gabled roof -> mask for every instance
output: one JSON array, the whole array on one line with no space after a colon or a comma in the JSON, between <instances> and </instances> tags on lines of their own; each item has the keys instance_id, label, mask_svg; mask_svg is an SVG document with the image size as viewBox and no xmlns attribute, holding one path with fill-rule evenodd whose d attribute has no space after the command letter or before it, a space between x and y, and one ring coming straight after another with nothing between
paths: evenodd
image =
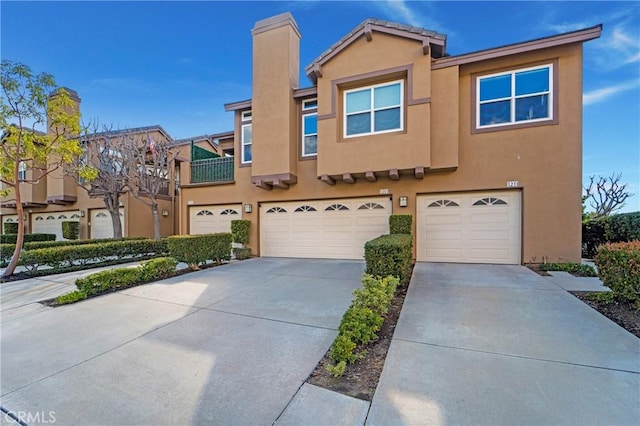
<instances>
[{"instance_id":1,"label":"gabled roof","mask_svg":"<svg viewBox=\"0 0 640 426\"><path fill-rule=\"evenodd\" d=\"M332 58L363 35L369 42L373 37L372 32L374 31L411 39L422 42L424 55L430 53L432 57L437 58L444 56L446 47L446 35L441 34L426 29L378 19L370 18L364 21L359 25L324 52L310 64L305 69L307 75L312 82L316 85L317 77L321 76L321 67Z\"/></svg>"},{"instance_id":2,"label":"gabled roof","mask_svg":"<svg viewBox=\"0 0 640 426\"><path fill-rule=\"evenodd\" d=\"M201 136L197 136L180 139L175 140L171 141L169 145L171 146L175 146L189 144L192 142L200 141L204 140L210 142L211 144L212 139L213 139L211 135L199 135Z\"/></svg>"},{"instance_id":3,"label":"gabled roof","mask_svg":"<svg viewBox=\"0 0 640 426\"><path fill-rule=\"evenodd\" d=\"M111 136L125 134L130 134L147 133L153 131L157 131L163 134L168 140L172 141L174 139L159 125L151 125L153 126L148 126L133 128L128 128L116 130L108 130L101 132L96 132L85 136L92 137L96 137L109 135Z\"/></svg>"}]
</instances>

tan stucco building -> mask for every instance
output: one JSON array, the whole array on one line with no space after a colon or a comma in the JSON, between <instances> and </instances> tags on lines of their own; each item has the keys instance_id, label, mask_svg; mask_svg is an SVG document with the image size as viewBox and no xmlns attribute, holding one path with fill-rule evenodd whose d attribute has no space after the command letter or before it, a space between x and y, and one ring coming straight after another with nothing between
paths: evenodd
<instances>
[{"instance_id":1,"label":"tan stucco building","mask_svg":"<svg viewBox=\"0 0 640 426\"><path fill-rule=\"evenodd\" d=\"M580 257L581 230L582 96L582 43L600 36L602 26L452 57L446 54L446 36L434 32L377 20L366 20L305 68L313 86L301 89L298 79L300 30L288 12L256 23L253 29L253 98L224 105L236 115L234 133L224 133L219 145L228 156L206 161L209 179L202 179L203 161L183 161L180 171L179 223L176 234L228 231L230 220L241 218L252 221L250 246L255 254L266 256L339 258L362 258L364 242L388 231L389 214L413 215L416 260L513 264L549 261L577 261ZM215 169L231 167L232 173L215 173Z\"/></svg>"}]
</instances>

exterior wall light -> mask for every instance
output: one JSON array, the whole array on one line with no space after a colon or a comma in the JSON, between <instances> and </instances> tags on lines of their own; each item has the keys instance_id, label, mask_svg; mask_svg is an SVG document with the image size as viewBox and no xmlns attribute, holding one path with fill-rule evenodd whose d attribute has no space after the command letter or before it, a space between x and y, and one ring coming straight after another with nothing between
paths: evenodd
<instances>
[{"instance_id":1,"label":"exterior wall light","mask_svg":"<svg viewBox=\"0 0 640 426\"><path fill-rule=\"evenodd\" d=\"M406 196L400 196L399 199L399 206L402 207L407 207L408 203L408 197Z\"/></svg>"},{"instance_id":2,"label":"exterior wall light","mask_svg":"<svg viewBox=\"0 0 640 426\"><path fill-rule=\"evenodd\" d=\"M167 209L163 209L162 212L162 216L166 217L169 216L169 211Z\"/></svg>"},{"instance_id":3,"label":"exterior wall light","mask_svg":"<svg viewBox=\"0 0 640 426\"><path fill-rule=\"evenodd\" d=\"M244 212L247 213L251 213L252 211L252 204L244 204Z\"/></svg>"},{"instance_id":4,"label":"exterior wall light","mask_svg":"<svg viewBox=\"0 0 640 426\"><path fill-rule=\"evenodd\" d=\"M79 216L81 217L85 217L85 210L79 210Z\"/></svg>"}]
</instances>

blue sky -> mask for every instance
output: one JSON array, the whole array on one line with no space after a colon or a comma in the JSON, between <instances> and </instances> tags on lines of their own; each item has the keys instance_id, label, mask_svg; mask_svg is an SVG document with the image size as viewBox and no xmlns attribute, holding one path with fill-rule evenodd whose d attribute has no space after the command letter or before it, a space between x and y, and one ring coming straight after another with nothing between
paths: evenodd
<instances>
[{"instance_id":1,"label":"blue sky","mask_svg":"<svg viewBox=\"0 0 640 426\"><path fill-rule=\"evenodd\" d=\"M175 139L232 130L232 114L224 111L223 103L251 98L251 29L256 21L286 11L293 13L302 34L300 87L307 87L311 84L303 74L304 67L336 41L369 16L419 26L447 34L447 50L454 55L579 29L604 23L603 38L584 44L584 139L583 167L584 177L621 172L632 193L640 194L640 2L461 2L387 1L349 2L326 1L200 2L14 2L3 0L0 4L1 34L1 58L28 64L35 72L45 71L54 75L58 84L75 89L82 99L82 113L85 120L93 119L120 128L161 124ZM622 211L640 211L640 196L636 194Z\"/></svg>"}]
</instances>

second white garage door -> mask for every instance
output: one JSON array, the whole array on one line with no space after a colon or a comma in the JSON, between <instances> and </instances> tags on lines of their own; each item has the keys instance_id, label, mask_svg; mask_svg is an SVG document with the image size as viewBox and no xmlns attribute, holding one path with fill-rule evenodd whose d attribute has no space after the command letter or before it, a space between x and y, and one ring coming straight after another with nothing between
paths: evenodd
<instances>
[{"instance_id":1,"label":"second white garage door","mask_svg":"<svg viewBox=\"0 0 640 426\"><path fill-rule=\"evenodd\" d=\"M190 234L203 234L229 232L231 231L231 221L234 220L242 219L242 204L232 204L230 205L221 205L195 206L190 207Z\"/></svg>"},{"instance_id":2,"label":"second white garage door","mask_svg":"<svg viewBox=\"0 0 640 426\"><path fill-rule=\"evenodd\" d=\"M417 261L477 263L519 264L521 259L521 196L519 191L496 191L483 193L457 193L419 196L417 203Z\"/></svg>"},{"instance_id":3,"label":"second white garage door","mask_svg":"<svg viewBox=\"0 0 640 426\"><path fill-rule=\"evenodd\" d=\"M56 234L56 240L63 240L62 229L62 221L72 221L79 222L79 211L67 211L65 212L55 212L32 214L33 233Z\"/></svg>"},{"instance_id":4,"label":"second white garage door","mask_svg":"<svg viewBox=\"0 0 640 426\"><path fill-rule=\"evenodd\" d=\"M109 211L106 209L95 209L91 211L91 219L90 226L92 239L101 239L112 238L114 237L112 220ZM123 237L124 235L124 209L120 208L120 218Z\"/></svg>"},{"instance_id":5,"label":"second white garage door","mask_svg":"<svg viewBox=\"0 0 640 426\"><path fill-rule=\"evenodd\" d=\"M265 203L260 206L261 256L315 258L362 259L364 254L364 242L389 232L388 219L391 213L392 205L389 197L376 197L368 199L343 199L273 203Z\"/></svg>"}]
</instances>

